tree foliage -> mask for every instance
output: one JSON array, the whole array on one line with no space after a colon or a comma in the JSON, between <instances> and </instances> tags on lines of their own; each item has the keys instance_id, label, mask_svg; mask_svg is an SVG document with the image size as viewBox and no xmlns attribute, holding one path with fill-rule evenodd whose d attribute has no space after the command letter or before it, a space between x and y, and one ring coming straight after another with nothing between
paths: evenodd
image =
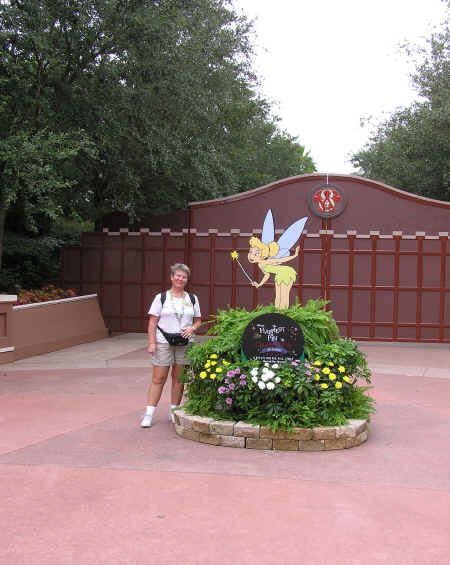
<instances>
[{"instance_id":1,"label":"tree foliage","mask_svg":"<svg viewBox=\"0 0 450 565\"><path fill-rule=\"evenodd\" d=\"M413 51L420 56L420 62L411 78L421 100L392 114L389 119L379 125L364 148L352 156L352 163L358 167L363 175L405 190L436 199L450 200L450 96L449 27L445 23L440 30L432 34L424 48Z\"/></svg>"},{"instance_id":2,"label":"tree foliage","mask_svg":"<svg viewBox=\"0 0 450 565\"><path fill-rule=\"evenodd\" d=\"M44 235L49 218L73 214L82 219L95 221L114 209L129 213L131 219L185 208L189 201L208 199L254 188L281 177L315 171L313 160L296 139L280 129L268 103L257 92L257 81L251 69L251 26L245 17L236 15L228 0L0 0L0 255L4 222L8 230Z\"/></svg>"},{"instance_id":3,"label":"tree foliage","mask_svg":"<svg viewBox=\"0 0 450 565\"><path fill-rule=\"evenodd\" d=\"M268 103L257 92L257 80L251 69L251 24L233 11L229 0L0 0L0 266L4 226L22 237L47 237L51 221L61 216L96 221L109 211L126 211L132 219L185 208L189 201L208 199L254 188L282 177L315 171L314 163L296 139L281 131Z\"/></svg>"}]
</instances>

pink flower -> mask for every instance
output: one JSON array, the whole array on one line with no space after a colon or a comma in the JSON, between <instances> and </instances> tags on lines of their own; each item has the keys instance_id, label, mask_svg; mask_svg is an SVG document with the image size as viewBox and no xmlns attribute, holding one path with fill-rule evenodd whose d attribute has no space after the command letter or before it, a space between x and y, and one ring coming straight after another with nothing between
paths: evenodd
<instances>
[{"instance_id":1,"label":"pink flower","mask_svg":"<svg viewBox=\"0 0 450 565\"><path fill-rule=\"evenodd\" d=\"M220 394L224 394L226 391L225 387L222 386L218 388L218 393Z\"/></svg>"},{"instance_id":2,"label":"pink flower","mask_svg":"<svg viewBox=\"0 0 450 565\"><path fill-rule=\"evenodd\" d=\"M226 403L229 405L231 405L233 401L232 398L228 397L226 399Z\"/></svg>"},{"instance_id":3,"label":"pink flower","mask_svg":"<svg viewBox=\"0 0 450 565\"><path fill-rule=\"evenodd\" d=\"M297 361L294 361L290 364L293 366L297 366L298 365Z\"/></svg>"},{"instance_id":4,"label":"pink flower","mask_svg":"<svg viewBox=\"0 0 450 565\"><path fill-rule=\"evenodd\" d=\"M305 374L309 376L313 375L312 374L312 372L308 370L309 371L305 371Z\"/></svg>"},{"instance_id":5,"label":"pink flower","mask_svg":"<svg viewBox=\"0 0 450 565\"><path fill-rule=\"evenodd\" d=\"M229 385L229 390L234 390L235 388L235 384L231 383Z\"/></svg>"}]
</instances>

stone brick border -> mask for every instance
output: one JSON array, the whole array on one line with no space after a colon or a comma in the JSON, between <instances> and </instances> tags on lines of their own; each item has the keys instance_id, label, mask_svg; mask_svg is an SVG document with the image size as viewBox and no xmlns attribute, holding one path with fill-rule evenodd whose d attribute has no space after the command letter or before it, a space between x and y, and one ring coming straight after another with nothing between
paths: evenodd
<instances>
[{"instance_id":1,"label":"stone brick border","mask_svg":"<svg viewBox=\"0 0 450 565\"><path fill-rule=\"evenodd\" d=\"M357 446L365 442L368 438L368 424L366 420L349 420L348 425L334 427L296 428L290 432L280 431L275 432L262 426L249 424L244 422L222 421L217 421L210 418L186 414L182 407L174 411L176 433L183 438L212 445L252 449L298 451L316 451L345 449Z\"/></svg>"}]
</instances>

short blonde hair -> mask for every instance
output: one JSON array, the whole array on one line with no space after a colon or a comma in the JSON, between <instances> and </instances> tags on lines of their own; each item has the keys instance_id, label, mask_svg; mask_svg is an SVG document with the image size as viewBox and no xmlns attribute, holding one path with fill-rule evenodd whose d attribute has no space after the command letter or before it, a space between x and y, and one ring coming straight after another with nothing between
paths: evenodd
<instances>
[{"instance_id":1,"label":"short blonde hair","mask_svg":"<svg viewBox=\"0 0 450 565\"><path fill-rule=\"evenodd\" d=\"M251 248L257 248L261 250L263 258L264 259L268 257L274 257L279 251L280 247L276 242L272 242L268 245L264 243L257 237L253 237L249 239L249 244Z\"/></svg>"},{"instance_id":2,"label":"short blonde hair","mask_svg":"<svg viewBox=\"0 0 450 565\"><path fill-rule=\"evenodd\" d=\"M187 265L180 263L176 263L170 267L171 276L172 275L176 275L174 274L178 271L183 271L187 276L189 279L190 273L190 269Z\"/></svg>"}]
</instances>

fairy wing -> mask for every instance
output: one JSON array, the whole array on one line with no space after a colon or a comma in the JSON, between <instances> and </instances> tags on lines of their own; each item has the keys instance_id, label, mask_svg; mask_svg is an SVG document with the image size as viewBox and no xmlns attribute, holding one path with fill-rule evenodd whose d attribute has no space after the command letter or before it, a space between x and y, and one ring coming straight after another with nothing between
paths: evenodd
<instances>
[{"instance_id":1,"label":"fairy wing","mask_svg":"<svg viewBox=\"0 0 450 565\"><path fill-rule=\"evenodd\" d=\"M274 227L274 222L272 212L270 208L267 212L264 222L262 230L261 241L267 245L274 241L275 232Z\"/></svg>"},{"instance_id":2,"label":"fairy wing","mask_svg":"<svg viewBox=\"0 0 450 565\"><path fill-rule=\"evenodd\" d=\"M280 247L279 253L274 258L280 258L288 256L290 254L290 250L300 237L300 236L309 217L304 217L291 224L280 237L277 242Z\"/></svg>"}]
</instances>

